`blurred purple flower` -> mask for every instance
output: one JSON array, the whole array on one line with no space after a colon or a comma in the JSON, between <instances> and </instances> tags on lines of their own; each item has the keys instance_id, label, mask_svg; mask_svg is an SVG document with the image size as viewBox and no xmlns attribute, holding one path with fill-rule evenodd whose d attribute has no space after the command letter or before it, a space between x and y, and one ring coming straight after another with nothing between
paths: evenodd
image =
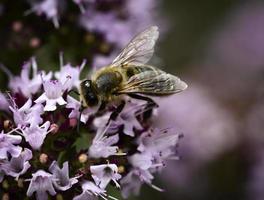
<instances>
[{"instance_id":1,"label":"blurred purple flower","mask_svg":"<svg viewBox=\"0 0 264 200\"><path fill-rule=\"evenodd\" d=\"M0 165L1 170L7 175L9 175L18 179L20 175L22 175L27 172L31 165L30 166L29 160L31 160L32 156L32 151L26 148L22 151L18 157L12 157L10 161L6 160L3 161Z\"/></svg>"},{"instance_id":2,"label":"blurred purple flower","mask_svg":"<svg viewBox=\"0 0 264 200\"><path fill-rule=\"evenodd\" d=\"M164 172L163 177L165 181L175 185L180 185L185 187L189 187L192 175L198 169L222 153L229 150L236 145L238 139L236 133L237 123L236 123L233 115L222 107L206 90L193 83L189 89L180 95L176 95L164 98L160 98L156 100L159 104L159 108L156 116L153 117L153 125L156 127L176 127L184 133L184 138L181 142L180 149L180 156L185 158L179 162L169 162L168 166Z\"/></svg>"},{"instance_id":3,"label":"blurred purple flower","mask_svg":"<svg viewBox=\"0 0 264 200\"><path fill-rule=\"evenodd\" d=\"M46 104L44 108L44 111L53 111L57 109L57 108L56 104L63 105L67 104L67 102L62 97L64 90L63 91L64 86L60 81L56 80L51 80L43 82L44 92L39 98L35 100L35 103L43 103L45 102Z\"/></svg>"},{"instance_id":4,"label":"blurred purple flower","mask_svg":"<svg viewBox=\"0 0 264 200\"><path fill-rule=\"evenodd\" d=\"M48 191L50 195L54 196L56 193L56 192L52 184L52 174L46 172L42 170L38 170L37 172L32 174L32 178L30 180L30 184L27 191L27 196L31 197L33 193L36 192L36 199L39 200L46 200L48 199L48 195L47 193Z\"/></svg>"},{"instance_id":5,"label":"blurred purple flower","mask_svg":"<svg viewBox=\"0 0 264 200\"><path fill-rule=\"evenodd\" d=\"M108 42L113 43L118 46L118 48L122 47L137 33L141 31L146 27L148 27L154 24L159 24L159 18L155 16L155 10L158 5L158 1L152 0L143 0L145 1L137 0L127 1L122 2L122 8L125 12L125 17L119 17L120 13L114 11L110 12L101 12L95 9L96 8L95 3L89 3L86 7L85 13L80 17L80 23L86 30L91 31L99 32L103 34ZM84 2L80 2L79 5L83 5ZM82 10L86 6L81 6Z\"/></svg>"},{"instance_id":6,"label":"blurred purple flower","mask_svg":"<svg viewBox=\"0 0 264 200\"><path fill-rule=\"evenodd\" d=\"M20 76L15 76L6 68L2 66L2 70L8 75L9 79L9 87L14 93L18 93L20 92L26 97L30 98L30 97L38 92L42 84L42 79L46 81L47 80L51 79L52 73L53 72L49 72L47 75L44 71L38 72L37 64L35 58L32 58L30 62L27 62L24 64L20 74ZM31 77L30 73L32 67L32 75Z\"/></svg>"},{"instance_id":7,"label":"blurred purple flower","mask_svg":"<svg viewBox=\"0 0 264 200\"><path fill-rule=\"evenodd\" d=\"M122 177L119 173L118 175L118 167L114 164L105 164L101 165L94 165L90 167L91 172L92 174L92 178L93 178L95 182L100 188L105 189L108 184L111 180L115 183L116 187L120 188L120 186L118 182L116 181L118 180Z\"/></svg>"},{"instance_id":8,"label":"blurred purple flower","mask_svg":"<svg viewBox=\"0 0 264 200\"><path fill-rule=\"evenodd\" d=\"M37 3L33 3L33 5L30 11L27 12L27 14L34 12L38 15L44 15L48 18L46 19L52 20L53 23L56 28L59 28L59 4L62 3L57 0L43 0Z\"/></svg>"},{"instance_id":9,"label":"blurred purple flower","mask_svg":"<svg viewBox=\"0 0 264 200\"><path fill-rule=\"evenodd\" d=\"M139 195L140 189L143 183L145 183L152 187L153 188L159 191L163 191L163 190L152 184L153 176L148 170L134 169L132 169L126 176L122 178L120 182L121 184L121 190L123 198L127 199L129 196L134 195Z\"/></svg>"},{"instance_id":10,"label":"blurred purple flower","mask_svg":"<svg viewBox=\"0 0 264 200\"><path fill-rule=\"evenodd\" d=\"M262 144L262 143L264 140L263 132L264 128L264 123L263 125L264 117L264 105L262 97L260 99L256 101L254 105L253 104L249 110L248 110L247 114L243 128L245 132L250 140L252 143L252 141L257 144Z\"/></svg>"},{"instance_id":11,"label":"blurred purple flower","mask_svg":"<svg viewBox=\"0 0 264 200\"><path fill-rule=\"evenodd\" d=\"M117 54L112 53L112 54L107 56L103 55L96 55L93 60L93 69L95 70L100 68L100 67L109 65L113 61Z\"/></svg>"},{"instance_id":12,"label":"blurred purple flower","mask_svg":"<svg viewBox=\"0 0 264 200\"><path fill-rule=\"evenodd\" d=\"M48 130L50 126L50 122L48 121L47 121L42 125L40 126L38 125L27 127L21 130L22 131L22 135L25 137L26 143L27 141L34 150L39 150L41 147L47 134L52 131L52 129L48 131Z\"/></svg>"},{"instance_id":13,"label":"blurred purple flower","mask_svg":"<svg viewBox=\"0 0 264 200\"><path fill-rule=\"evenodd\" d=\"M8 153L13 157L18 157L21 153L22 149L20 146L16 146L16 145L21 143L22 139L22 137L18 135L10 135L14 130L8 133L4 133L3 130L0 134L0 159L8 159Z\"/></svg>"},{"instance_id":14,"label":"blurred purple flower","mask_svg":"<svg viewBox=\"0 0 264 200\"><path fill-rule=\"evenodd\" d=\"M257 200L261 200L263 199L264 191L263 192L264 175L263 171L264 165L264 155L263 146L258 146L258 150L256 151L254 156L256 160L255 164L253 166L249 175L249 181L247 186L248 198L248 199Z\"/></svg>"},{"instance_id":15,"label":"blurred purple flower","mask_svg":"<svg viewBox=\"0 0 264 200\"><path fill-rule=\"evenodd\" d=\"M56 161L52 161L54 162L50 165L49 170L53 175L53 179L52 179L54 187L59 190L64 191L68 190L69 189L75 184L78 182L77 178L69 178L69 166L68 162L64 162L63 165L64 166L60 169Z\"/></svg>"},{"instance_id":16,"label":"blurred purple flower","mask_svg":"<svg viewBox=\"0 0 264 200\"><path fill-rule=\"evenodd\" d=\"M0 93L0 110L8 111L9 103L5 95L1 92Z\"/></svg>"},{"instance_id":17,"label":"blurred purple flower","mask_svg":"<svg viewBox=\"0 0 264 200\"><path fill-rule=\"evenodd\" d=\"M206 86L211 87L213 93L217 94L219 98L226 100L231 100L236 102L242 99L250 101L252 93L256 90L252 89L260 84L259 81L263 79L264 51L264 28L263 24L264 16L264 3L260 1L250 1L246 3L238 5L229 11L225 18L225 21L215 29L214 33L211 37L211 42L208 46L203 60L201 64L202 67L197 68L197 77L199 76L201 81L206 82Z\"/></svg>"}]
</instances>

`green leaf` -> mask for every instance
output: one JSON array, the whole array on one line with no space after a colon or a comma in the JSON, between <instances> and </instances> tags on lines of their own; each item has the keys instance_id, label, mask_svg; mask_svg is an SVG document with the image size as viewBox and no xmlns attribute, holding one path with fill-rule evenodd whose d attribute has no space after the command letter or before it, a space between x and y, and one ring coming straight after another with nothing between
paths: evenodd
<instances>
[{"instance_id":1,"label":"green leaf","mask_svg":"<svg viewBox=\"0 0 264 200\"><path fill-rule=\"evenodd\" d=\"M88 149L89 146L91 141L91 138L89 134L83 134L78 138L77 138L75 142L74 142L72 146L75 147L77 152L81 151L82 150Z\"/></svg>"}]
</instances>

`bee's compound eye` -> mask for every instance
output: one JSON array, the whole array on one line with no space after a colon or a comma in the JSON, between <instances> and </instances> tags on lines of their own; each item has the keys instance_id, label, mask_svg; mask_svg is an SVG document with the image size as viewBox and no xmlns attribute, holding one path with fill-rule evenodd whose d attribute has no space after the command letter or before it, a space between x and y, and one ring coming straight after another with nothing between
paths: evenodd
<instances>
[{"instance_id":1,"label":"bee's compound eye","mask_svg":"<svg viewBox=\"0 0 264 200\"><path fill-rule=\"evenodd\" d=\"M86 80L84 84L86 87L91 87L91 84L89 80Z\"/></svg>"},{"instance_id":2,"label":"bee's compound eye","mask_svg":"<svg viewBox=\"0 0 264 200\"><path fill-rule=\"evenodd\" d=\"M95 91L93 86L91 80L87 80L83 82L84 88L83 87L83 92L84 98L88 106L95 106L97 105L99 101L97 96L96 91Z\"/></svg>"}]
</instances>

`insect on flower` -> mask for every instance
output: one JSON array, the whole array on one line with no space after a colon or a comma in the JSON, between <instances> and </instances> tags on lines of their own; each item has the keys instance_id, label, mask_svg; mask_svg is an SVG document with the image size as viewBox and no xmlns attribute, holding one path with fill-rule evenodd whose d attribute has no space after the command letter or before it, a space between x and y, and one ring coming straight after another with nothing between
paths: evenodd
<instances>
[{"instance_id":1,"label":"insect on flower","mask_svg":"<svg viewBox=\"0 0 264 200\"><path fill-rule=\"evenodd\" d=\"M152 26L139 34L133 39L130 42L114 60L111 64L102 68L94 73L90 79L83 80L80 84L80 99L83 107L92 107L105 104L119 99L124 93L132 98L145 100L149 102L154 102L150 98L140 95L150 95L155 96L168 95L180 92L187 88L187 84L175 76L167 73L155 67L146 64L150 59L154 52L154 47L159 34L157 26Z\"/></svg>"}]
</instances>

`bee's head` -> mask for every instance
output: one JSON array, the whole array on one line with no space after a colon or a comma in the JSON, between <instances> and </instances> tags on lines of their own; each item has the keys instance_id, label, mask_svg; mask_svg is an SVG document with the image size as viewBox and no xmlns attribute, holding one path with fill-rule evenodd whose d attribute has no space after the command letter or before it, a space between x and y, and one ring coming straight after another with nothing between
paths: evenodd
<instances>
[{"instance_id":1,"label":"bee's head","mask_svg":"<svg viewBox=\"0 0 264 200\"><path fill-rule=\"evenodd\" d=\"M88 106L91 107L98 105L99 101L96 90L95 89L91 80L85 80L81 82L80 87L81 98L83 106L86 107Z\"/></svg>"}]
</instances>

